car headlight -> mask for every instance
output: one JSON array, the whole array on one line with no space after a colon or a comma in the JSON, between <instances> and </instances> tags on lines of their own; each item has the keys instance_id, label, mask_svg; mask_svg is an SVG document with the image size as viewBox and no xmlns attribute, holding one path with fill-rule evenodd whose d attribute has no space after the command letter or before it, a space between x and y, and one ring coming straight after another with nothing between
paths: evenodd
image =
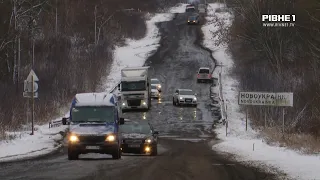
<instances>
[{"instance_id":1,"label":"car headlight","mask_svg":"<svg viewBox=\"0 0 320 180\"><path fill-rule=\"evenodd\" d=\"M184 97L179 97L180 100L184 99L182 98Z\"/></svg>"},{"instance_id":2,"label":"car headlight","mask_svg":"<svg viewBox=\"0 0 320 180\"><path fill-rule=\"evenodd\" d=\"M106 137L106 141L113 142L111 141L115 141L116 137L113 135L109 135Z\"/></svg>"},{"instance_id":3,"label":"car headlight","mask_svg":"<svg viewBox=\"0 0 320 180\"><path fill-rule=\"evenodd\" d=\"M125 103L122 103L122 106L125 106Z\"/></svg>"},{"instance_id":4,"label":"car headlight","mask_svg":"<svg viewBox=\"0 0 320 180\"><path fill-rule=\"evenodd\" d=\"M192 99L195 101L197 101L197 98L195 97Z\"/></svg>"},{"instance_id":5,"label":"car headlight","mask_svg":"<svg viewBox=\"0 0 320 180\"><path fill-rule=\"evenodd\" d=\"M69 137L69 141L72 142L79 142L79 140L78 136L74 135L70 135Z\"/></svg>"},{"instance_id":6,"label":"car headlight","mask_svg":"<svg viewBox=\"0 0 320 180\"><path fill-rule=\"evenodd\" d=\"M150 139L146 139L145 142L147 143L151 143L153 141Z\"/></svg>"},{"instance_id":7,"label":"car headlight","mask_svg":"<svg viewBox=\"0 0 320 180\"><path fill-rule=\"evenodd\" d=\"M161 88L161 85L158 85L158 88Z\"/></svg>"}]
</instances>

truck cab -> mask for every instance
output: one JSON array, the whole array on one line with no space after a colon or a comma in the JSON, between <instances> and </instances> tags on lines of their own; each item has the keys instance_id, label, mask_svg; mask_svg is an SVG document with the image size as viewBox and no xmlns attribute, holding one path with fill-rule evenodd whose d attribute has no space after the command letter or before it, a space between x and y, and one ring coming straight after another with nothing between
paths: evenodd
<instances>
[{"instance_id":1,"label":"truck cab","mask_svg":"<svg viewBox=\"0 0 320 180\"><path fill-rule=\"evenodd\" d=\"M139 109L149 110L151 106L151 85L149 71L149 66L145 67L137 67L125 68L121 70L121 81L118 87L121 93L121 106L122 112L124 112L128 110L132 110Z\"/></svg>"},{"instance_id":2,"label":"truck cab","mask_svg":"<svg viewBox=\"0 0 320 180\"><path fill-rule=\"evenodd\" d=\"M78 159L80 154L94 153L107 154L112 155L113 159L121 159L121 135L119 132L119 125L124 124L124 119L120 117L121 115L116 96L111 93L80 93L75 96L71 104L69 122L70 120L68 138L68 160L74 160Z\"/></svg>"}]
</instances>

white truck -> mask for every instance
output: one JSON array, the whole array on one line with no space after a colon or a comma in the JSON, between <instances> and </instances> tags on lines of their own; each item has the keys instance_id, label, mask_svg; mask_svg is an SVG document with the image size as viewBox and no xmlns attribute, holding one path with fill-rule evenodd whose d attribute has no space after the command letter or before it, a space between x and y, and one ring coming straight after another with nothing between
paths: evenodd
<instances>
[{"instance_id":1,"label":"white truck","mask_svg":"<svg viewBox=\"0 0 320 180\"><path fill-rule=\"evenodd\" d=\"M121 81L118 87L121 93L121 104L122 112L124 112L128 110L132 110L139 109L149 110L151 106L151 85L149 71L150 66L145 66L147 67L135 67L125 68L121 70Z\"/></svg>"}]
</instances>

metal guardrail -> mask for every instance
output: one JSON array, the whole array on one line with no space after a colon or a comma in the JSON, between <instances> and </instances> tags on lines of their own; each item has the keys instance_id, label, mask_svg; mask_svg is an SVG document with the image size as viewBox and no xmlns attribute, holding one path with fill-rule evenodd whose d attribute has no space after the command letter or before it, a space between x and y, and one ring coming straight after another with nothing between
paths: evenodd
<instances>
[{"instance_id":1,"label":"metal guardrail","mask_svg":"<svg viewBox=\"0 0 320 180\"><path fill-rule=\"evenodd\" d=\"M49 128L58 127L62 125L66 125L69 124L69 117L62 117L64 118L53 120L52 119L49 123ZM112 89L107 92L112 93L119 87L117 86L121 83L119 81Z\"/></svg>"}]
</instances>

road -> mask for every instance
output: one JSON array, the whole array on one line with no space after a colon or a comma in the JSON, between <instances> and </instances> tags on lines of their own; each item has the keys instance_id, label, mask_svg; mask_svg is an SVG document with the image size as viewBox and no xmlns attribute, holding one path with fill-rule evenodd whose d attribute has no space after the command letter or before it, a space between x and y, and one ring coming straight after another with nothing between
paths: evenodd
<instances>
[{"instance_id":1,"label":"road","mask_svg":"<svg viewBox=\"0 0 320 180\"><path fill-rule=\"evenodd\" d=\"M216 180L270 180L275 179L273 175L262 172L255 168L247 167L236 162L232 162L226 159L226 157L211 150L211 146L215 143L219 143L211 129L213 121L218 117L213 116L209 106L209 84L196 84L196 72L200 66L205 66L214 68L214 62L209 51L202 48L198 45L201 40L201 31L200 26L190 26L186 25L186 14L177 14L174 20L169 22L164 22L160 24L162 35L161 46L155 54L147 60L146 64L152 66L152 74L163 82L163 98L159 101L155 99L152 103L152 109L148 112L133 112L125 113L126 118L138 120L149 120L160 133L159 156L154 157L138 156L123 156L121 160L113 160L107 155L91 154L79 156L81 159L77 161L68 161L67 158L66 148L48 157L25 161L0 164L0 180L12 179L19 180L52 180L56 179L71 180L75 179L84 180L88 179L95 180L119 179L142 180L187 180L191 179ZM176 107L172 105L172 94L175 88L186 88L193 89L198 94L199 104L197 108L191 107Z\"/></svg>"}]
</instances>

